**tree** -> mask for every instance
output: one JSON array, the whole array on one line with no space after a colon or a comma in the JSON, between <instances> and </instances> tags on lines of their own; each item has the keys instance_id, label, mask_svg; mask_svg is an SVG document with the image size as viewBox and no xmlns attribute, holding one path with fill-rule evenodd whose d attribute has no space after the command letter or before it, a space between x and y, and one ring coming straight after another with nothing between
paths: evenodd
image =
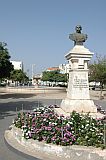
<instances>
[{"instance_id":1,"label":"tree","mask_svg":"<svg viewBox=\"0 0 106 160\"><path fill-rule=\"evenodd\" d=\"M0 42L0 78L6 78L10 77L10 73L13 69L13 66L11 62L10 63L10 58L11 58L9 54L7 47L6 49L7 44L3 42Z\"/></svg>"},{"instance_id":2,"label":"tree","mask_svg":"<svg viewBox=\"0 0 106 160\"><path fill-rule=\"evenodd\" d=\"M42 75L42 81L49 81L50 74L49 73L51 72L45 71L44 71Z\"/></svg>"},{"instance_id":3,"label":"tree","mask_svg":"<svg viewBox=\"0 0 106 160\"><path fill-rule=\"evenodd\" d=\"M42 77L42 81L56 82L54 83L59 82L67 82L67 74L62 74L58 72L60 71L54 71L48 72L50 71L44 71Z\"/></svg>"},{"instance_id":4,"label":"tree","mask_svg":"<svg viewBox=\"0 0 106 160\"><path fill-rule=\"evenodd\" d=\"M89 80L91 81L100 82L100 88L101 90L100 95L100 99L102 97L102 93L103 87L106 83L106 57L101 58L101 57L98 58L97 56L97 60L93 63L95 64L90 64L89 67L90 71L90 75Z\"/></svg>"},{"instance_id":5,"label":"tree","mask_svg":"<svg viewBox=\"0 0 106 160\"><path fill-rule=\"evenodd\" d=\"M13 81L17 82L22 83L22 84L27 82L28 81L28 77L26 76L26 72L25 74L22 70L15 70L11 71L10 77Z\"/></svg>"}]
</instances>

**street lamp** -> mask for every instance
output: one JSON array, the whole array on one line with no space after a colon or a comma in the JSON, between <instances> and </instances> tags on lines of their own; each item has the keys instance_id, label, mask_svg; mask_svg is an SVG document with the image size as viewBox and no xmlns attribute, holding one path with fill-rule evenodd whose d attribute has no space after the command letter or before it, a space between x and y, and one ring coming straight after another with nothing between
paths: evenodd
<instances>
[{"instance_id":1,"label":"street lamp","mask_svg":"<svg viewBox=\"0 0 106 160\"><path fill-rule=\"evenodd\" d=\"M32 64L32 83L33 85L33 81L34 73L34 68L35 64Z\"/></svg>"},{"instance_id":2,"label":"street lamp","mask_svg":"<svg viewBox=\"0 0 106 160\"><path fill-rule=\"evenodd\" d=\"M27 69L27 75L29 79L29 69Z\"/></svg>"}]
</instances>

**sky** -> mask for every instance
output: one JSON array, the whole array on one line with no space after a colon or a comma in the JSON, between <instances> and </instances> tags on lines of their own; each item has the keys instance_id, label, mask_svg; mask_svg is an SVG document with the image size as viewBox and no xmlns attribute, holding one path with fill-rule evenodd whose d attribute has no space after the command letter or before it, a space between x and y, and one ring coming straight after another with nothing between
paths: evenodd
<instances>
[{"instance_id":1,"label":"sky","mask_svg":"<svg viewBox=\"0 0 106 160\"><path fill-rule=\"evenodd\" d=\"M54 67L67 63L65 56L73 47L73 42L69 38L69 34L75 32L75 25L82 25L82 32L88 35L88 38L84 44L84 46L94 53L93 58L95 58L95 55L98 54L104 56L106 53L106 0L0 0L0 42L4 42L7 43L7 47L11 58L10 60L17 61L23 61L24 67L24 71L30 76L32 72L32 65L34 74L38 74L45 70L49 67Z\"/></svg>"}]
</instances>

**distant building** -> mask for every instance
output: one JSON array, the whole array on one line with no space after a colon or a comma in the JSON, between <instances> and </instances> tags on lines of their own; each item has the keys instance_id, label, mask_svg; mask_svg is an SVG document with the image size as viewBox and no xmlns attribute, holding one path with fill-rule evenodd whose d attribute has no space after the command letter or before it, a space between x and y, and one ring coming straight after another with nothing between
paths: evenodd
<instances>
[{"instance_id":1,"label":"distant building","mask_svg":"<svg viewBox=\"0 0 106 160\"><path fill-rule=\"evenodd\" d=\"M69 64L61 64L59 65L60 73L64 74L69 73Z\"/></svg>"},{"instance_id":2,"label":"distant building","mask_svg":"<svg viewBox=\"0 0 106 160\"><path fill-rule=\"evenodd\" d=\"M38 86L41 82L42 74L36 74L38 75L34 75L32 81L32 85Z\"/></svg>"},{"instance_id":3,"label":"distant building","mask_svg":"<svg viewBox=\"0 0 106 160\"><path fill-rule=\"evenodd\" d=\"M58 71L63 74L68 73L69 73L69 64L60 64L59 67L55 67L47 68L46 72L47 71Z\"/></svg>"},{"instance_id":4,"label":"distant building","mask_svg":"<svg viewBox=\"0 0 106 160\"><path fill-rule=\"evenodd\" d=\"M21 61L11 61L11 62L14 67L14 69L18 70L22 70L23 72L23 62Z\"/></svg>"},{"instance_id":5,"label":"distant building","mask_svg":"<svg viewBox=\"0 0 106 160\"><path fill-rule=\"evenodd\" d=\"M59 67L50 67L52 68L47 68L46 72L47 71L60 71Z\"/></svg>"}]
</instances>

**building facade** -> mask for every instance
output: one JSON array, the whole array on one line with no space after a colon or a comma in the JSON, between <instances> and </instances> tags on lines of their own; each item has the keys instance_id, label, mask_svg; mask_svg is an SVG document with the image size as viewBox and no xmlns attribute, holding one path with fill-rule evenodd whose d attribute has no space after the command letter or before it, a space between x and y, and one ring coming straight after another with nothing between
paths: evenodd
<instances>
[{"instance_id":1,"label":"building facade","mask_svg":"<svg viewBox=\"0 0 106 160\"><path fill-rule=\"evenodd\" d=\"M47 71L58 71L62 74L70 73L69 72L69 64L60 64L59 67L55 67L47 68L46 72Z\"/></svg>"},{"instance_id":2,"label":"building facade","mask_svg":"<svg viewBox=\"0 0 106 160\"><path fill-rule=\"evenodd\" d=\"M23 72L23 62L21 61L10 61L14 67L14 69L18 70L22 70Z\"/></svg>"},{"instance_id":3,"label":"building facade","mask_svg":"<svg viewBox=\"0 0 106 160\"><path fill-rule=\"evenodd\" d=\"M59 65L60 73L64 74L69 73L69 64L61 64Z\"/></svg>"}]
</instances>

